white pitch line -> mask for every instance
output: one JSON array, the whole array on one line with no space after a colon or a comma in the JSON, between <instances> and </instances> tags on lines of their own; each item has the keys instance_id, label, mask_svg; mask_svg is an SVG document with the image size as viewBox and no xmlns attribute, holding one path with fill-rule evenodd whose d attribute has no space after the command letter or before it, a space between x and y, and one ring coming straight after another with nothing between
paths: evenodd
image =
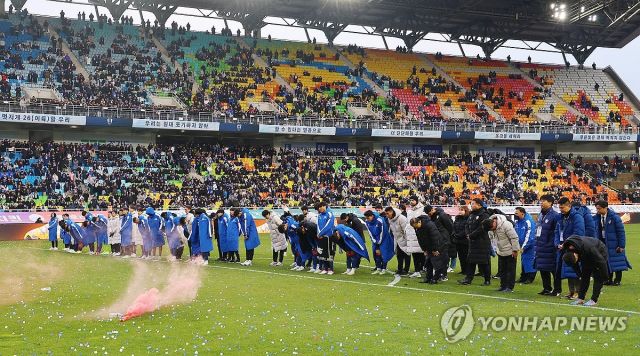
<instances>
[{"instance_id":1,"label":"white pitch line","mask_svg":"<svg viewBox=\"0 0 640 356\"><path fill-rule=\"evenodd\" d=\"M423 293L443 294L491 299L506 301L526 303L535 303L554 306L567 307L575 307L584 309L608 311L638 315L640 315L640 311L633 311L617 309L613 308L595 307L575 306L568 304L534 300L520 299L497 296L479 294L448 291L416 288L417 287L399 286L391 283L387 284L381 284L366 282L361 282L350 280L343 280L326 277L321 277L292 273L285 273L268 271L264 271L247 268L241 268L213 265L208 265L207 267L251 272L268 274L281 276L334 282L369 286L395 288L416 291ZM159 262L170 262L163 260ZM34 249L43 250L39 248L32 248ZM134 261L135 259L128 261ZM398 279L400 276L396 276Z\"/></svg>"},{"instance_id":2,"label":"white pitch line","mask_svg":"<svg viewBox=\"0 0 640 356\"><path fill-rule=\"evenodd\" d=\"M399 281L400 283L401 277L400 275L399 275L395 275L395 276L394 280L387 285L388 286L395 286Z\"/></svg>"}]
</instances>

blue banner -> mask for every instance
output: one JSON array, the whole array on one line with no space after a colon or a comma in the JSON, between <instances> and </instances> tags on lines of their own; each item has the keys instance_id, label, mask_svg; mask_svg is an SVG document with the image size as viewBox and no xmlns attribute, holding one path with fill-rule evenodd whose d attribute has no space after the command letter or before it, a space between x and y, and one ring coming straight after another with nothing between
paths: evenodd
<instances>
[{"instance_id":1,"label":"blue banner","mask_svg":"<svg viewBox=\"0 0 640 356\"><path fill-rule=\"evenodd\" d=\"M371 129L361 128L354 129L346 128L336 128L336 132L335 134L339 136L364 136L368 137L372 135Z\"/></svg>"},{"instance_id":2,"label":"blue banner","mask_svg":"<svg viewBox=\"0 0 640 356\"><path fill-rule=\"evenodd\" d=\"M233 132L247 132L258 133L259 131L259 125L251 124L239 124L241 123L236 124L230 123L220 123L219 129L220 131Z\"/></svg>"},{"instance_id":3,"label":"blue banner","mask_svg":"<svg viewBox=\"0 0 640 356\"><path fill-rule=\"evenodd\" d=\"M442 134L442 139L474 139L474 132L466 131L443 131Z\"/></svg>"},{"instance_id":4,"label":"blue banner","mask_svg":"<svg viewBox=\"0 0 640 356\"><path fill-rule=\"evenodd\" d=\"M544 141L550 141L565 142L572 141L573 139L573 135L571 134L556 134L542 133L541 136L541 140Z\"/></svg>"},{"instance_id":5,"label":"blue banner","mask_svg":"<svg viewBox=\"0 0 640 356\"><path fill-rule=\"evenodd\" d=\"M133 125L133 120L126 118L114 118L98 117L88 116L86 119L86 126L94 126L117 127L122 127L131 128Z\"/></svg>"}]
</instances>

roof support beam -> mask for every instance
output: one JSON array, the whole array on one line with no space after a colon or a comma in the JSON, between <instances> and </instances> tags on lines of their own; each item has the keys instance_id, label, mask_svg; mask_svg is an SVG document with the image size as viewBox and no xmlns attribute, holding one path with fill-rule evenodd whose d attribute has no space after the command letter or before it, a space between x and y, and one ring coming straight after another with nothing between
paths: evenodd
<instances>
[{"instance_id":1,"label":"roof support beam","mask_svg":"<svg viewBox=\"0 0 640 356\"><path fill-rule=\"evenodd\" d=\"M330 46L332 46L335 39L347 26L347 24L339 23L333 23L325 21L300 20L296 22L301 26L305 28L310 28L320 30L324 33L327 39Z\"/></svg>"},{"instance_id":2,"label":"roof support beam","mask_svg":"<svg viewBox=\"0 0 640 356\"><path fill-rule=\"evenodd\" d=\"M27 0L11 0L11 4L12 4L16 12L21 11L24 6L25 5Z\"/></svg>"},{"instance_id":3,"label":"roof support beam","mask_svg":"<svg viewBox=\"0 0 640 356\"><path fill-rule=\"evenodd\" d=\"M154 14L154 15L158 21L160 26L164 27L169 18L176 10L178 6L176 5L172 6L168 5L152 3L140 2L136 2L135 7L143 11L148 11Z\"/></svg>"},{"instance_id":4,"label":"roof support beam","mask_svg":"<svg viewBox=\"0 0 640 356\"><path fill-rule=\"evenodd\" d=\"M97 6L101 6L106 8L110 13L114 21L118 21L129 7L132 3L132 0L90 0L89 2Z\"/></svg>"}]
</instances>

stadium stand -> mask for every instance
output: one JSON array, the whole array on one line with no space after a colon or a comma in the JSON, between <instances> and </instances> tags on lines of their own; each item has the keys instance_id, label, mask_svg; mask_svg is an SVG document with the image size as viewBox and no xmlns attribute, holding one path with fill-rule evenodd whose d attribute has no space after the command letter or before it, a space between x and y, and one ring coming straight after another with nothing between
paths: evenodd
<instances>
[{"instance_id":1,"label":"stadium stand","mask_svg":"<svg viewBox=\"0 0 640 356\"><path fill-rule=\"evenodd\" d=\"M21 142L0 140L0 197L3 209L93 209L142 203L164 209L186 204L207 207L230 206L299 206L322 200L338 206L369 206L376 203L388 204L393 201L405 201L410 195L418 193L434 204L466 204L475 197L482 197L489 203L520 204L534 204L539 196L547 192L588 203L604 198L612 203L618 202L618 193L603 184L609 177L588 175L586 169L570 166L570 162L562 156L549 157L544 160L531 158L499 157L488 155L446 155L414 153L350 153L346 156L332 151L293 151L247 146L222 146L218 144L202 144L130 146L106 144L70 144L43 142ZM640 190L624 195L624 201L640 202Z\"/></svg>"},{"instance_id":2,"label":"stadium stand","mask_svg":"<svg viewBox=\"0 0 640 356\"><path fill-rule=\"evenodd\" d=\"M183 27L162 30L147 23L144 27L112 22L101 17L98 21L55 18L38 19L22 11L0 22L4 43L5 70L0 88L4 100L21 99L26 105L14 105L12 110L29 111L32 98L24 98L27 84L55 86L60 96L50 101L59 107L96 107L96 115L124 115L128 117L173 118L155 113L169 108L155 105L149 98L154 95L175 95L185 106L176 109L205 120L217 120L220 116L242 118L255 114L314 117L368 120L384 120L402 123L480 122L484 124L490 121L518 125L547 125L587 127L606 126L618 130L636 126L628 117L637 113L615 84L600 70L522 63L514 64L495 60L487 61L449 56L402 53L349 46L337 50L320 44L233 37L228 31L223 35L189 31ZM370 117L356 116L349 110L351 103L362 103L374 113ZM78 60L91 76L86 78L75 70L73 59ZM60 35L61 39L48 37L48 25ZM64 41L73 53L63 53L61 48ZM266 66L257 63L254 58L265 59ZM276 73L290 83L278 82Z\"/></svg>"}]
</instances>

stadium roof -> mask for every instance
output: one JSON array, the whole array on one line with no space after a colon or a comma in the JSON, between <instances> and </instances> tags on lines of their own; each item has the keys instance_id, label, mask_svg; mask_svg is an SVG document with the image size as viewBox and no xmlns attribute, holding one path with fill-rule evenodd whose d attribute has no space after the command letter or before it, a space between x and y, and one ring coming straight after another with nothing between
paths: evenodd
<instances>
[{"instance_id":1,"label":"stadium roof","mask_svg":"<svg viewBox=\"0 0 640 356\"><path fill-rule=\"evenodd\" d=\"M163 23L178 7L198 9L203 17L220 18L227 20L239 21L248 32L265 26L267 17L288 19L287 24L322 30L330 42L349 25L366 26L375 34L401 38L410 49L428 34L435 33L442 34L447 41L478 45L488 57L508 40L517 40L547 43L560 50L572 54L581 64L598 47L622 48L640 34L640 0L404 0L169 0L87 0L92 4L107 7L115 18L119 18L127 7L153 12Z\"/></svg>"}]
</instances>

